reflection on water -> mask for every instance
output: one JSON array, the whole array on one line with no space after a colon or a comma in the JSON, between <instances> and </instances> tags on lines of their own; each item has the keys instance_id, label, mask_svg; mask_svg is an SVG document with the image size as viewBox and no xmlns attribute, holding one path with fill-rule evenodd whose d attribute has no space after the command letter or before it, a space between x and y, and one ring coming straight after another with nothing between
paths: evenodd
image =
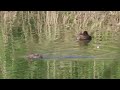
<instances>
[{"instance_id":1,"label":"reflection on water","mask_svg":"<svg viewBox=\"0 0 120 90\"><path fill-rule=\"evenodd\" d=\"M76 31L73 27L75 27L71 25L73 19L71 16L68 26L60 23L66 23L63 21L59 21L57 25L56 23L56 19L53 17L57 17L56 14L51 14L50 13L46 12L39 12L39 14L36 19L41 21L39 22L35 22L36 17L31 17L31 19L26 15L33 15L30 13L24 15L24 13L22 18L19 17L17 22L16 22L14 27L9 30L8 30L10 34L6 34L7 30L7 29L0 32L0 45L1 49L0 64L0 78L17 78L17 79L21 78L26 79L24 78L33 79L42 79L40 78L47 79L45 78L50 79L62 78L60 79L69 78L73 79L88 78L93 78L91 79L100 78L120 78L120 74L118 71L120 70L119 66L120 64L120 60L119 62L120 54L119 56L120 50L119 33L116 32L111 30L112 31L104 31L107 29L97 31L93 30L92 39L91 41L87 40L81 41L76 41L76 34L80 30ZM22 19L25 18L25 21L22 22L23 27L19 27L19 19ZM64 17L63 17L61 13L57 16L62 20L63 19L64 20L68 18ZM32 53L31 58L27 57ZM92 20L91 23L89 21L88 25L92 23ZM40 24L40 26L35 24L34 23ZM88 30L89 34L92 31ZM48 18L50 14L51 16L51 18ZM49 20L46 23L45 20ZM78 21L74 21L75 24ZM11 31L13 30L19 30L17 31ZM76 26L78 28L79 26L80 25ZM53 22L49 21L53 20ZM43 21L44 23L41 22ZM37 28L34 27L36 26ZM38 55L40 54L41 56Z\"/></svg>"},{"instance_id":2,"label":"reflection on water","mask_svg":"<svg viewBox=\"0 0 120 90\"><path fill-rule=\"evenodd\" d=\"M73 37L70 42L57 41L53 42L47 42L36 43L30 42L30 45L26 45L26 43L21 40L17 40L17 41L11 44L8 44L8 46L6 46L5 56L6 58L6 65L7 65L5 73L2 74L7 76L4 77L7 78L54 78L100 78L117 78L120 76L118 75L117 71L112 71L110 70L115 69L119 70L118 65L119 67L119 57L120 59L119 52L119 41L118 43L111 40L112 41L103 41L98 44L98 43L94 41L94 39L90 42L89 43L83 42L76 42ZM31 53L31 52L43 55L43 58L31 59L26 57ZM110 76L114 74L115 72L118 76ZM99 45L99 48L96 47ZM115 66L116 64L117 62L117 66ZM110 69L111 67L112 65L112 69ZM13 47L14 49L14 50L12 49ZM13 46L11 45L14 44Z\"/></svg>"},{"instance_id":3,"label":"reflection on water","mask_svg":"<svg viewBox=\"0 0 120 90\"><path fill-rule=\"evenodd\" d=\"M98 43L94 42L94 39L90 42L86 44L85 44L82 42L76 42L73 38L73 42L71 39L71 42L59 42L59 40L55 42L50 42L46 44L46 42L37 44L36 43L32 43L30 44L34 46L26 46L24 42L21 44L22 41L20 40L19 44L20 46L18 48L18 43L17 41L14 47L14 55L7 51L9 51L13 49L9 48L6 50L6 56L7 54L6 61L7 67L9 71L6 71L8 76L5 77L10 78L55 78L99 78L117 78L120 76L111 76L114 72L117 74L119 74L115 72L111 71L112 70L110 66L114 66L112 68L115 69L119 70L119 68L116 68L120 65L115 66L116 63L119 64L119 57L120 57L118 52L119 47L118 46L119 43L117 43L113 41L107 42L109 41L103 41L99 44L99 48L97 48L97 44ZM28 56L31 52L43 55L43 58L33 59L31 59L27 58L27 54ZM9 47L12 47L12 46L9 45ZM113 63L116 62L115 64Z\"/></svg>"}]
</instances>

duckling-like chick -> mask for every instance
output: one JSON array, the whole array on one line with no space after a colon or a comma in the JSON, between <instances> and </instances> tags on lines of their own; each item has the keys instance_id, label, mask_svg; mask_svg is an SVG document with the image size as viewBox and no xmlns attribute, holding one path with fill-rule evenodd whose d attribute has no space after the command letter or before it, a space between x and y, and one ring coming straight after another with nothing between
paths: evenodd
<instances>
[{"instance_id":1,"label":"duckling-like chick","mask_svg":"<svg viewBox=\"0 0 120 90\"><path fill-rule=\"evenodd\" d=\"M27 57L30 59L42 59L43 57L43 55L39 54L29 54Z\"/></svg>"}]
</instances>

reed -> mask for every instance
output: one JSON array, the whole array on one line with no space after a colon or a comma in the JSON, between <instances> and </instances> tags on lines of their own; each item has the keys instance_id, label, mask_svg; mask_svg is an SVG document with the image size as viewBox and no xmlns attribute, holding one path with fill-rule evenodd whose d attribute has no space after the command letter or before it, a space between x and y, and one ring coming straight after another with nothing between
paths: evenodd
<instances>
[{"instance_id":1,"label":"reed","mask_svg":"<svg viewBox=\"0 0 120 90\"><path fill-rule=\"evenodd\" d=\"M27 48L26 52L34 52L36 47L39 46L46 46L46 49L51 48L49 47L50 43L52 43L56 42L58 40L67 43L74 40L75 35L80 31L82 31L87 30L93 37L94 35L93 43L96 44L101 44L104 40L112 41L116 40L116 42L119 42L120 30L120 12L118 11L0 11L0 54L0 78L15 78L12 76L14 76L12 72L16 69L16 59L17 57L16 52L17 54L16 48ZM44 65L40 68L44 68L46 67L47 72L43 72L44 76L43 75L36 77L39 78L43 77L46 78L54 78L52 79L59 78L111 78L117 78L120 77L118 72L120 70L119 67L119 62L107 62L101 61L101 62L94 60L91 62L72 61L57 61L53 60L53 61L44 62L40 62ZM32 67L32 72L30 72L30 77L27 72L26 74L25 72L25 77L36 78L35 75L37 75L37 70L34 74L34 69L39 70L39 68L35 68L36 64L33 64ZM115 76L111 73L115 73L111 70L113 70L114 69L119 70L115 72L117 76L118 74L118 77ZM109 65L113 65L112 69L109 69ZM24 53L25 50L22 50L21 53ZM113 46L111 46L111 48L116 48ZM118 47L118 44L116 44L116 47ZM23 42L19 42L19 40L21 41ZM111 76L109 75L112 74Z\"/></svg>"}]
</instances>

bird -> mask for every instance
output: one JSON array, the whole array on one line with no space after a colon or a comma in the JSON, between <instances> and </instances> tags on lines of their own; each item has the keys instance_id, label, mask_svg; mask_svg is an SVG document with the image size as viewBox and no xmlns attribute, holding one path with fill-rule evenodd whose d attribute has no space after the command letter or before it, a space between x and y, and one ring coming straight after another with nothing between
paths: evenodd
<instances>
[{"instance_id":1,"label":"bird","mask_svg":"<svg viewBox=\"0 0 120 90\"><path fill-rule=\"evenodd\" d=\"M92 38L88 33L87 31L82 32L84 33L81 32L78 34L77 39L78 41L87 40L91 41L92 39Z\"/></svg>"},{"instance_id":2,"label":"bird","mask_svg":"<svg viewBox=\"0 0 120 90\"><path fill-rule=\"evenodd\" d=\"M35 53L36 54L29 54L27 57L30 59L42 59L43 57L43 55Z\"/></svg>"},{"instance_id":3,"label":"bird","mask_svg":"<svg viewBox=\"0 0 120 90\"><path fill-rule=\"evenodd\" d=\"M88 33L87 31L82 32L84 33L81 32L77 35L76 40L77 38L77 43L78 41L80 45L88 45L88 44L92 39L92 38Z\"/></svg>"}]
</instances>

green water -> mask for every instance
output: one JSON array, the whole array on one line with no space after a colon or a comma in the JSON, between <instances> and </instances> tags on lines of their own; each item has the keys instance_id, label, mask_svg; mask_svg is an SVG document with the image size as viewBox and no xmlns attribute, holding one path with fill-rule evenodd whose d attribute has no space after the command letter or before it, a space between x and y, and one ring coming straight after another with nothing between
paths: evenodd
<instances>
[{"instance_id":1,"label":"green water","mask_svg":"<svg viewBox=\"0 0 120 90\"><path fill-rule=\"evenodd\" d=\"M37 29L34 27L37 23L34 24L31 19L31 22L33 23L29 23L33 26L30 28L25 24L29 21L25 21L21 28L16 25L19 20L18 17L15 22L16 27L12 28L11 30L14 30L9 32L9 35L6 35L6 32L10 30L4 28L3 27L1 23L1 28L0 37L0 78L3 79L107 79L105 78L111 79L115 79L120 78L120 33L116 32L111 29L110 28L110 32L106 31L103 27L103 31L98 32L93 29L94 33L92 36L93 38L91 42L86 46L76 42L76 36L75 29L71 29L74 28L74 24L72 27L71 24L73 22L67 22L69 23L71 27L65 28L65 26L55 26L56 28L51 27L49 29L44 26L45 22L41 27L43 27L39 33L37 33ZM31 60L26 57L31 53L37 53L41 54L46 57L42 59L37 59ZM44 22L44 17L43 15L42 18ZM72 16L71 19L69 20L72 20ZM87 31L90 32L90 30ZM5 32L3 31L6 30ZM102 32L103 34L100 33Z\"/></svg>"},{"instance_id":2,"label":"green water","mask_svg":"<svg viewBox=\"0 0 120 90\"><path fill-rule=\"evenodd\" d=\"M120 78L120 72L119 74L120 66L120 60L119 62L120 54L119 56L120 49L119 45L120 43L113 40L107 41L101 41L98 45L97 42L94 42L94 38L88 45L89 46L80 46L78 42L74 41L74 38L67 42L56 40L58 41L51 42L45 41L41 43L30 42L28 45L21 39L17 39L12 42L7 43L4 53L1 54L1 66L0 70L1 70L0 74L0 78L4 78L21 79L77 79L86 78L90 79L97 78ZM29 59L26 56L31 53L38 53L42 54L48 58L44 59L39 59L35 60L35 59L30 62L29 63ZM67 56L69 58L64 58ZM74 57L76 56L81 56L79 57ZM96 47L99 45L99 48Z\"/></svg>"}]
</instances>

